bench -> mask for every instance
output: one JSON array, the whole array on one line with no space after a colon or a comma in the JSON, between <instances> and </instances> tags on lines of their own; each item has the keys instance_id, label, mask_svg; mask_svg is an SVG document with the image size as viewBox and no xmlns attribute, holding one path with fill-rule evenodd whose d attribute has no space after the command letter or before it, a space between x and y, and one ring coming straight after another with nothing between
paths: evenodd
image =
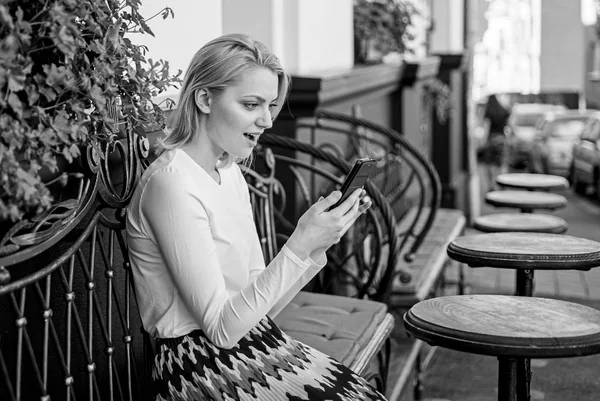
<instances>
[{"instance_id":1,"label":"bench","mask_svg":"<svg viewBox=\"0 0 600 401\"><path fill-rule=\"evenodd\" d=\"M81 160L83 174L75 176L63 190L61 201L47 213L17 224L3 232L0 248L0 400L42 399L139 400L150 398L150 372L154 345L141 328L124 235L124 212L136 183L148 160L150 145L148 139L135 133L126 121L123 128L106 135L107 140ZM389 360L390 334L395 322L384 302L303 291L276 318L276 322L291 335L335 357L384 391ZM361 230L354 230L331 251L331 263L343 260L354 266L344 274L370 298L383 297L379 280L392 273L397 253L379 251L387 247L396 248L395 221L387 204L376 188L368 185L367 189L375 204L371 211L361 218ZM286 231L265 232L275 220L276 185L257 173L252 196L264 248L273 250ZM348 172L349 164L328 154L324 157L342 172ZM371 247L357 246L353 242L362 235L368 235ZM341 176L321 170L339 186ZM272 256L267 249L265 258Z\"/></svg>"},{"instance_id":2,"label":"bench","mask_svg":"<svg viewBox=\"0 0 600 401\"><path fill-rule=\"evenodd\" d=\"M82 159L83 175L72 178L59 204L49 212L4 231L0 243L0 400L68 398L140 400L148 398L152 343L143 334L132 287L123 230L123 212L149 155L150 141L127 127L106 137L108 141ZM435 171L430 182L402 168L404 184L391 193L375 179L366 189L377 204L330 252L328 266L308 288L292 300L275 320L289 334L333 356L385 390L387 370L394 386L387 386L390 398L418 373L421 348L398 333L390 334L395 321L389 311L398 313L393 302L399 281L411 293L409 286L424 288L423 282L440 284L438 272L422 282L422 271L443 272L443 268L418 267L419 263L430 263L418 255L434 244L427 239L443 213L434 195L434 201L407 202L408 196L422 191L436 179ZM257 166L252 200L267 260L287 236L295 213L301 212L303 199L309 204L341 183L350 166L348 159L339 157L326 148L270 135L260 137L266 155L270 148L277 159L277 172L287 172L287 177L308 177L305 185L288 192L295 198L286 199L284 189L291 184ZM398 141L391 146L398 160L411 154L411 148ZM286 160L301 162L294 169L284 166ZM427 160L413 162L420 170ZM364 324L358 331L351 321ZM423 181L423 190L411 185ZM299 174L300 164L310 170ZM425 291L422 296L431 296L434 291Z\"/></svg>"}]
</instances>

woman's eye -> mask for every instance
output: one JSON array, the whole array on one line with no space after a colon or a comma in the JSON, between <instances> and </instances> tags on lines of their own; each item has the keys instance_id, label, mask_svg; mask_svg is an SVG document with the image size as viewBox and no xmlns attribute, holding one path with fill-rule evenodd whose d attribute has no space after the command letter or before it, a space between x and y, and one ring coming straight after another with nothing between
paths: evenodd
<instances>
[{"instance_id":1,"label":"woman's eye","mask_svg":"<svg viewBox=\"0 0 600 401\"><path fill-rule=\"evenodd\" d=\"M257 103L244 103L244 105L247 109L252 110L259 106L258 105Z\"/></svg>"},{"instance_id":2,"label":"woman's eye","mask_svg":"<svg viewBox=\"0 0 600 401\"><path fill-rule=\"evenodd\" d=\"M272 104L270 105L269 106L269 110L272 110L276 108L277 106L277 104Z\"/></svg>"}]
</instances>

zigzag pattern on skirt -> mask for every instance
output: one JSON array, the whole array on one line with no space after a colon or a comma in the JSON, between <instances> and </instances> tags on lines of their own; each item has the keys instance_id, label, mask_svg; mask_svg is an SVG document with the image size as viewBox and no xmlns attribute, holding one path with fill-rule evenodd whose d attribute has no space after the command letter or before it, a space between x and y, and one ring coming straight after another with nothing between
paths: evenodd
<instances>
[{"instance_id":1,"label":"zigzag pattern on skirt","mask_svg":"<svg viewBox=\"0 0 600 401\"><path fill-rule=\"evenodd\" d=\"M152 373L157 401L180 401L203 400L218 401L241 400L288 400L292 401L309 400L337 400L341 401L370 400L386 400L368 382L332 358L286 335L267 316L230 350L217 348L210 342L201 330L197 330L183 337L159 340Z\"/></svg>"}]
</instances>

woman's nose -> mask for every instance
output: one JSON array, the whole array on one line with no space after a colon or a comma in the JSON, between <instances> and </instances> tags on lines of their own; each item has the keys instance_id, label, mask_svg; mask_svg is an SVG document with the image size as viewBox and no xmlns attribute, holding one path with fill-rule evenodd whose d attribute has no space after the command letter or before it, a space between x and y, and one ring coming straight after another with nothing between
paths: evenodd
<instances>
[{"instance_id":1,"label":"woman's nose","mask_svg":"<svg viewBox=\"0 0 600 401\"><path fill-rule=\"evenodd\" d=\"M273 123L272 122L272 117L271 112L269 108L267 108L264 111L261 115L256 124L260 127L264 129L268 129L272 127Z\"/></svg>"}]
</instances>

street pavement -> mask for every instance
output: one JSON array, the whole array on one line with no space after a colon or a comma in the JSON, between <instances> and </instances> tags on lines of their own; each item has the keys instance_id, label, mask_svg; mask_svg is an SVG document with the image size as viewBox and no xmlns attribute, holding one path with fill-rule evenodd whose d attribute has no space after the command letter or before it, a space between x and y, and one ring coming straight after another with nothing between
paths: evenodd
<instances>
[{"instance_id":1,"label":"street pavement","mask_svg":"<svg viewBox=\"0 0 600 401\"><path fill-rule=\"evenodd\" d=\"M585 271L545 271L539 270L535 272L534 296L557 298L575 298L591 300L600 300L600 267ZM556 192L565 196L568 201L567 207L560 210L545 212L564 218L568 225L568 231L564 234L590 239L600 242L600 203L592 192L585 196L576 194L569 189L564 191ZM488 292L512 294L515 288L515 271L511 269L483 268L471 268L464 266L467 279L467 292ZM481 215L503 212L514 212L515 210L507 208L499 208L485 204L484 195L489 187L488 183L481 181ZM465 235L479 233L475 229L467 228ZM484 177L485 173L478 176Z\"/></svg>"}]
</instances>

